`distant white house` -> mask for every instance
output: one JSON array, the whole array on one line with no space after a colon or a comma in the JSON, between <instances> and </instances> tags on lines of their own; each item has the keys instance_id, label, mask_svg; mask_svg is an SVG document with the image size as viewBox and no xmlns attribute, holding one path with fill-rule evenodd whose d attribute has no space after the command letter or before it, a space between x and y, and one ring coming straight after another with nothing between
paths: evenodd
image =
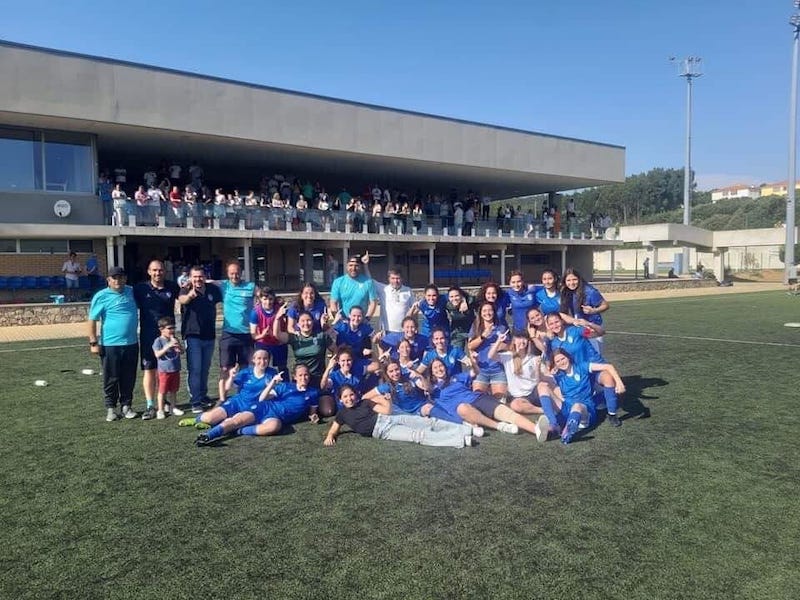
<instances>
[{"instance_id":1,"label":"distant white house","mask_svg":"<svg viewBox=\"0 0 800 600\"><path fill-rule=\"evenodd\" d=\"M761 196L761 188L758 186L746 184L736 184L726 187L712 190L711 195L712 202L715 203L721 200L726 200L736 198L745 198L743 197L758 198Z\"/></svg>"}]
</instances>

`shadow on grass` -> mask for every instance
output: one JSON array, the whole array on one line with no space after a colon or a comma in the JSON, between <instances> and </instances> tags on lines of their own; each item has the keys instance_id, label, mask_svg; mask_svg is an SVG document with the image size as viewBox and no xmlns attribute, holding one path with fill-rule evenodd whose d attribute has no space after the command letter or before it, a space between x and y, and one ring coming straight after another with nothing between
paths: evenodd
<instances>
[{"instance_id":1,"label":"shadow on grass","mask_svg":"<svg viewBox=\"0 0 800 600\"><path fill-rule=\"evenodd\" d=\"M633 418L645 419L651 416L650 408L643 403L643 400L657 400L660 396L651 394L646 394L645 390L652 388L668 386L669 382L660 378L647 378L636 375L622 378L626 388L626 392L623 397L622 408L628 413L620 419L625 420Z\"/></svg>"}]
</instances>

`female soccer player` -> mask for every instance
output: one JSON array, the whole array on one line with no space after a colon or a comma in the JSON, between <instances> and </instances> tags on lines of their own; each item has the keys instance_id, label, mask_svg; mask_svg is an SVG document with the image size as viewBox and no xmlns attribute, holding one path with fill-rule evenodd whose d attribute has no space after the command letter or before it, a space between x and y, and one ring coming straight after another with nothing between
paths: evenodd
<instances>
[{"instance_id":1,"label":"female soccer player","mask_svg":"<svg viewBox=\"0 0 800 600\"><path fill-rule=\"evenodd\" d=\"M290 305L287 311L288 323L288 331L293 332L297 332L299 328L297 323L300 313L305 312L311 314L314 323L313 332L317 333L322 330L323 317L326 313L327 307L325 300L320 296L316 286L312 283L304 283L296 298Z\"/></svg>"},{"instance_id":2,"label":"female soccer player","mask_svg":"<svg viewBox=\"0 0 800 600\"><path fill-rule=\"evenodd\" d=\"M423 336L418 333L416 320L412 317L405 317L402 322L402 332L396 333L380 333L376 335L375 340L380 346L384 350L388 349L392 358L397 358L397 348L404 339L409 342L411 346L411 359L420 361L429 345L429 339Z\"/></svg>"},{"instance_id":3,"label":"female soccer player","mask_svg":"<svg viewBox=\"0 0 800 600\"><path fill-rule=\"evenodd\" d=\"M339 391L345 384L352 387L361 395L369 389L366 385L369 375L381 369L378 362L361 359L355 359L352 350L347 346L340 346L336 354L330 360L321 380L320 388L324 392L330 392L334 398L338 398ZM337 401L337 407L341 407Z\"/></svg>"},{"instance_id":4,"label":"female soccer player","mask_svg":"<svg viewBox=\"0 0 800 600\"><path fill-rule=\"evenodd\" d=\"M509 289L506 293L508 296L512 319L512 329L516 331L521 331L525 329L526 323L526 318L528 310L539 305L536 299L536 286L527 284L521 271L515 270L510 273L509 280Z\"/></svg>"},{"instance_id":5,"label":"female soccer player","mask_svg":"<svg viewBox=\"0 0 800 600\"><path fill-rule=\"evenodd\" d=\"M449 329L450 333L450 344L454 347L464 350L468 341L469 331L475 318L474 310L473 310L470 297L460 287L449 287L448 294L448 301L446 305L446 311L448 315L450 325Z\"/></svg>"},{"instance_id":6,"label":"female soccer player","mask_svg":"<svg viewBox=\"0 0 800 600\"><path fill-rule=\"evenodd\" d=\"M411 415L401 415L391 414L391 403L380 395L370 400L360 400L355 390L347 384L340 389L339 400L343 407L332 424L323 442L325 446L334 446L343 425L347 425L351 430L362 436L394 441L403 441L432 446L463 448L472 445L472 426L459 424Z\"/></svg>"},{"instance_id":7,"label":"female soccer player","mask_svg":"<svg viewBox=\"0 0 800 600\"><path fill-rule=\"evenodd\" d=\"M477 352L477 365L479 370L473 384L475 390L482 393L491 390L492 394L498 397L504 397L507 391L507 381L502 365L497 361L489 358L488 354L492 346L497 340L497 336L506 331L505 322L498 319L495 307L492 303L487 301L479 306L468 344L469 352Z\"/></svg>"},{"instance_id":8,"label":"female soccer player","mask_svg":"<svg viewBox=\"0 0 800 600\"><path fill-rule=\"evenodd\" d=\"M372 344L371 337L374 331L370 324L364 322L363 309L358 304L350 308L348 319L346 321L338 320L333 324L331 328L335 334L335 342L338 347L347 346L351 348L358 357L372 356Z\"/></svg>"},{"instance_id":9,"label":"female soccer player","mask_svg":"<svg viewBox=\"0 0 800 600\"><path fill-rule=\"evenodd\" d=\"M432 284L424 288L424 297L413 304L407 316L413 317L420 313L422 317L420 324L420 334L429 338L432 331L437 327L449 332L450 325L446 308L448 299L440 295L438 288Z\"/></svg>"},{"instance_id":10,"label":"female soccer player","mask_svg":"<svg viewBox=\"0 0 800 600\"><path fill-rule=\"evenodd\" d=\"M206 432L200 434L194 443L199 446L206 446L225 435L237 430L240 435L260 436L277 435L285 425L296 423L307 418L313 423L319 423L317 411L319 399L319 390L309 387L310 375L308 368L298 364L294 368L295 383L283 383L283 373L276 374L261 394L257 403L249 409L223 421ZM269 397L274 391L274 397Z\"/></svg>"},{"instance_id":11,"label":"female soccer player","mask_svg":"<svg viewBox=\"0 0 800 600\"><path fill-rule=\"evenodd\" d=\"M557 369L555 377L564 400L560 409L560 414L556 416L551 399L545 395L541 399L542 407L550 420L564 425L561 435L562 443L569 444L579 429L595 425L597 418L593 387L590 372L602 372L612 377L615 383L613 403L616 407L617 399L616 395L624 393L625 387L615 367L611 364L585 363L573 362L572 357L562 348L555 352L553 360Z\"/></svg>"},{"instance_id":12,"label":"female soccer player","mask_svg":"<svg viewBox=\"0 0 800 600\"><path fill-rule=\"evenodd\" d=\"M568 268L565 272L561 289L561 303L560 312L568 323L573 319L584 319L602 328L603 322L602 313L608 310L609 304L597 289L585 282L576 269ZM598 353L602 354L603 336L602 332L599 336L592 338L591 344L597 349Z\"/></svg>"},{"instance_id":13,"label":"female soccer player","mask_svg":"<svg viewBox=\"0 0 800 600\"><path fill-rule=\"evenodd\" d=\"M483 284L477 293L475 302L476 306L480 306L486 302L491 302L495 309L498 321L505 325L507 312L510 304L508 296L497 283L491 281Z\"/></svg>"},{"instance_id":14,"label":"female soccer player","mask_svg":"<svg viewBox=\"0 0 800 600\"><path fill-rule=\"evenodd\" d=\"M501 432L515 434L520 429L535 435L539 441L545 441L549 431L549 421L543 414L535 424L499 401L491 395L473 390L472 382L476 371L463 372L450 377L442 360L436 359L430 365L430 385L434 404L423 407L423 414L457 423L465 421L474 426L487 427Z\"/></svg>"},{"instance_id":15,"label":"female soccer player","mask_svg":"<svg viewBox=\"0 0 800 600\"><path fill-rule=\"evenodd\" d=\"M383 371L382 383L368 392L364 396L364 400L372 400L379 396L383 396L390 400L393 413L418 414L425 403L424 391L428 391L428 382L415 371L410 371L407 375L403 375L402 367L397 360L389 360Z\"/></svg>"},{"instance_id":16,"label":"female soccer player","mask_svg":"<svg viewBox=\"0 0 800 600\"><path fill-rule=\"evenodd\" d=\"M217 424L242 412L252 410L271 380L278 372L273 368L268 367L270 357L266 350L261 349L254 352L251 360L253 365L239 372L238 365L231 368L227 378L224 383L224 390L226 394L236 387L238 392L224 400L220 405L193 417L188 417L179 421L178 425L182 427L193 426L199 429L204 429Z\"/></svg>"},{"instance_id":17,"label":"female soccer player","mask_svg":"<svg viewBox=\"0 0 800 600\"><path fill-rule=\"evenodd\" d=\"M269 287L256 287L256 294L258 302L250 313L250 332L253 339L255 349L267 350L270 354L272 359L272 366L279 371L285 371L287 367L288 353L288 347L285 343L281 343L273 334L273 327L277 314L278 306L275 293ZM286 332L285 318L280 318L280 330Z\"/></svg>"},{"instance_id":18,"label":"female soccer player","mask_svg":"<svg viewBox=\"0 0 800 600\"><path fill-rule=\"evenodd\" d=\"M541 276L542 287L537 290L536 295L536 301L542 312L546 315L555 312L561 311L561 298L558 286L558 277L554 270L546 269Z\"/></svg>"},{"instance_id":19,"label":"female soccer player","mask_svg":"<svg viewBox=\"0 0 800 600\"><path fill-rule=\"evenodd\" d=\"M442 329L434 329L431 336L431 342L433 347L425 352L420 365L417 368L418 372L424 373L430 365L434 359L439 359L444 362L447 367L448 373L454 375L462 372L462 361L466 361L466 355L461 348L451 347L448 343L448 338L446 332Z\"/></svg>"}]
</instances>

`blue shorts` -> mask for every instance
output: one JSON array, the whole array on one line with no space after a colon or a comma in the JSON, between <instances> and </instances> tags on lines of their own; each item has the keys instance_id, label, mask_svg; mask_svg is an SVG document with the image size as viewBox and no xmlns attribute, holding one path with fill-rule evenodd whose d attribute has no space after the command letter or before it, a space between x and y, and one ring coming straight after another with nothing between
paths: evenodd
<instances>
[{"instance_id":1,"label":"blue shorts","mask_svg":"<svg viewBox=\"0 0 800 600\"><path fill-rule=\"evenodd\" d=\"M499 384L507 385L507 378L504 369L500 369L499 372L487 374L481 370L474 379L474 382L479 383L484 385Z\"/></svg>"},{"instance_id":2,"label":"blue shorts","mask_svg":"<svg viewBox=\"0 0 800 600\"><path fill-rule=\"evenodd\" d=\"M229 418L239 413L248 411L254 413L257 409L257 400L250 398L244 398L238 395L236 395L224 401L220 406L225 411L228 418Z\"/></svg>"},{"instance_id":3,"label":"blue shorts","mask_svg":"<svg viewBox=\"0 0 800 600\"><path fill-rule=\"evenodd\" d=\"M462 417L456 413L452 412L448 410L443 406L435 404L432 408L429 417L459 424L463 423Z\"/></svg>"},{"instance_id":4,"label":"blue shorts","mask_svg":"<svg viewBox=\"0 0 800 600\"><path fill-rule=\"evenodd\" d=\"M580 402L586 407L588 415L588 419L581 421L580 426L582 428L594 426L597 422L596 407L594 401L590 401L586 402ZM560 414L565 420L569 417L572 407L575 403L571 403L565 400L562 405Z\"/></svg>"},{"instance_id":5,"label":"blue shorts","mask_svg":"<svg viewBox=\"0 0 800 600\"><path fill-rule=\"evenodd\" d=\"M259 401L254 411L256 422L256 424L261 424L270 419L278 419L282 421L282 412L277 402L270 400Z\"/></svg>"}]
</instances>

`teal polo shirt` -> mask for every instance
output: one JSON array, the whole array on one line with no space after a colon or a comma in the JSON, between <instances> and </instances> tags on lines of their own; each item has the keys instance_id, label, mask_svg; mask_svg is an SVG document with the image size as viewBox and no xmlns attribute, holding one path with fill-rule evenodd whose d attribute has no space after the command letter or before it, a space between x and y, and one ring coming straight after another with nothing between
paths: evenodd
<instances>
[{"instance_id":1,"label":"teal polo shirt","mask_svg":"<svg viewBox=\"0 0 800 600\"><path fill-rule=\"evenodd\" d=\"M255 287L255 283L243 281L238 285L233 285L229 280L218 282L218 286L222 293L223 297L223 331L238 334L249 334L249 319L253 306Z\"/></svg>"},{"instance_id":2,"label":"teal polo shirt","mask_svg":"<svg viewBox=\"0 0 800 600\"><path fill-rule=\"evenodd\" d=\"M348 315L351 308L357 305L361 307L364 311L365 315L369 305L370 301L378 299L372 279L363 274L359 274L355 279L346 274L335 279L332 286L330 295L332 299L338 303L343 314Z\"/></svg>"},{"instance_id":3,"label":"teal polo shirt","mask_svg":"<svg viewBox=\"0 0 800 600\"><path fill-rule=\"evenodd\" d=\"M104 346L126 346L138 343L138 310L133 293L132 287L126 285L121 292L116 292L107 287L99 291L93 296L89 310L89 320L102 321L99 343Z\"/></svg>"}]
</instances>

